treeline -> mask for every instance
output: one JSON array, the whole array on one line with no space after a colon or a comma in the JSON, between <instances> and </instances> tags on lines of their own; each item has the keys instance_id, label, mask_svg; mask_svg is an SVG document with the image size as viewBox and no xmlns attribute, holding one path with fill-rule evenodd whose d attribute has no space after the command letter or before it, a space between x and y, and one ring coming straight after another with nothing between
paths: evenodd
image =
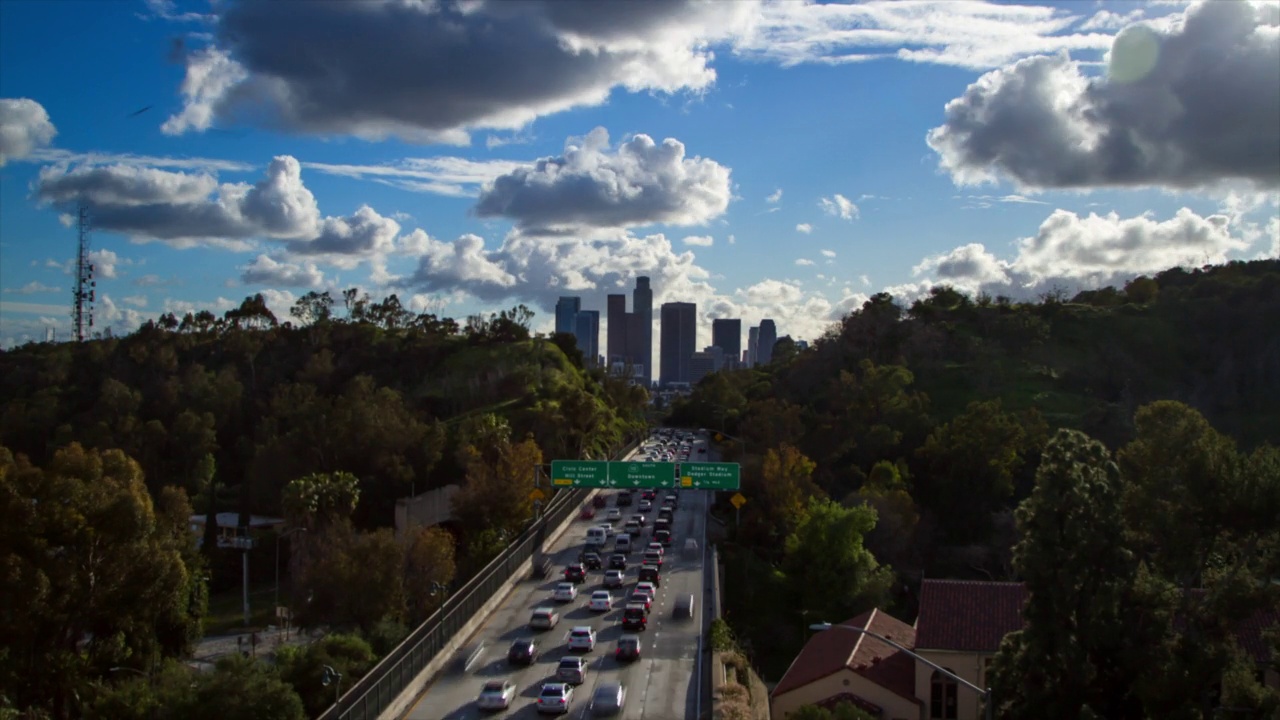
<instances>
[{"instance_id":1,"label":"treeline","mask_svg":"<svg viewBox=\"0 0 1280 720\"><path fill-rule=\"evenodd\" d=\"M803 352L783 340L769 366L710 375L672 409L671 424L717 429L728 435L728 454L744 462L742 524L725 552L729 586L745 582L753 591L726 596L726 613L768 679L776 681L802 643L807 622L844 619L870 607L877 586L894 588L877 599L904 618L915 617L914 594L921 576L1008 580L1023 578L1013 551L1021 536L1013 510L1031 495L1045 448L1057 427L1082 430L1116 450L1140 440L1139 410L1157 400L1176 399L1188 425L1220 429L1233 467L1269 467L1280 432L1280 328L1280 261L1258 261L1190 271L1174 270L1131 282L1124 288L1083 293L1071 299L1052 292L1033 304L966 295L942 287L904 309L888 295L876 295ZM798 561L812 504L829 501L849 510L871 508L875 515L833 554L869 550L874 562L846 585L856 593L837 608L825 601L810 573L823 561ZM1205 483L1221 489L1237 483L1238 473L1223 466ZM1261 471L1253 480L1275 491L1276 478ZM894 582L882 583L883 566L892 567ZM1165 579L1185 588L1186 576ZM852 513L843 528L859 526ZM732 520L733 508L717 508Z\"/></svg>"}]
</instances>

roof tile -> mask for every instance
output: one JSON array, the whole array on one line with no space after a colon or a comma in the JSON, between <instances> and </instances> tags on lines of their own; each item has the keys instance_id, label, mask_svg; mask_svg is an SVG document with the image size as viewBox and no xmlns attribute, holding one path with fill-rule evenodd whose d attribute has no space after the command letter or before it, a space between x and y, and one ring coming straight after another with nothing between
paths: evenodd
<instances>
[{"instance_id":1,"label":"roof tile","mask_svg":"<svg viewBox=\"0 0 1280 720\"><path fill-rule=\"evenodd\" d=\"M922 583L918 615L916 645L918 649L995 653L1006 633L1023 628L1022 609L1028 595L1022 583L925 579Z\"/></svg>"}]
</instances>

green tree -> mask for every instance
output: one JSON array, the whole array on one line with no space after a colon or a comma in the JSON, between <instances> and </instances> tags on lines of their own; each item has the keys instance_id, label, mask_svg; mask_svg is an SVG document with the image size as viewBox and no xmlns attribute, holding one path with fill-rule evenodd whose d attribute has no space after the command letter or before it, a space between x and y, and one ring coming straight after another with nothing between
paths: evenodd
<instances>
[{"instance_id":1,"label":"green tree","mask_svg":"<svg viewBox=\"0 0 1280 720\"><path fill-rule=\"evenodd\" d=\"M188 703L183 703L170 711L170 717L192 720L225 720L230 717L245 720L304 720L306 714L301 700L290 685L281 680L277 671L262 661L233 655L219 660L213 673L196 675L195 687Z\"/></svg>"},{"instance_id":2,"label":"green tree","mask_svg":"<svg viewBox=\"0 0 1280 720\"><path fill-rule=\"evenodd\" d=\"M306 599L298 613L298 624L303 627L327 625L345 629L352 628L367 632L385 619L402 620L406 605L403 549L389 528L366 533L354 530L348 525L337 525L332 527L313 543L309 543L310 558L299 576L299 589Z\"/></svg>"},{"instance_id":3,"label":"green tree","mask_svg":"<svg viewBox=\"0 0 1280 720\"><path fill-rule=\"evenodd\" d=\"M276 653L276 664L281 678L301 697L307 716L316 717L334 702L334 688L323 685L324 667L329 666L341 674L344 688L349 688L362 677L375 664L377 659L369 643L358 636L343 634L332 634L306 646L285 646Z\"/></svg>"},{"instance_id":4,"label":"green tree","mask_svg":"<svg viewBox=\"0 0 1280 720\"><path fill-rule=\"evenodd\" d=\"M801 523L809 507L810 498L823 494L811 478L816 464L792 445L784 444L776 450L771 449L766 452L760 476L756 478L749 475L744 485L744 493L753 499L743 521L743 533L753 546L772 557L780 556L786 539Z\"/></svg>"},{"instance_id":5,"label":"green tree","mask_svg":"<svg viewBox=\"0 0 1280 720\"><path fill-rule=\"evenodd\" d=\"M119 450L86 450L76 443L58 451L44 470L0 447L0 507L5 520L0 526L0 609L4 651L0 651L0 683L19 706L44 709L57 719L76 714L76 697L87 697L89 680L116 666L147 667L167 652L182 648L199 626L198 606L193 606L190 570L182 562L190 541L187 518L174 518L183 510L157 513L147 492L139 465Z\"/></svg>"},{"instance_id":6,"label":"green tree","mask_svg":"<svg viewBox=\"0 0 1280 720\"><path fill-rule=\"evenodd\" d=\"M798 606L818 617L836 620L846 618L884 602L894 576L889 568L881 566L863 544L863 537L876 526L876 512L867 506L845 507L826 498L810 497L806 512L793 533L787 537L782 567L796 593Z\"/></svg>"},{"instance_id":7,"label":"green tree","mask_svg":"<svg viewBox=\"0 0 1280 720\"><path fill-rule=\"evenodd\" d=\"M993 690L1006 718L1075 719L1088 716L1112 718L1136 717L1139 681L1134 662L1160 665L1160 623L1158 602L1149 614L1138 614L1145 581L1133 553L1126 546L1120 504L1123 488L1118 468L1103 445L1078 432L1060 429L1046 448L1031 496L1016 510L1021 539L1014 549L1013 566L1023 578L1029 596L1024 610L1025 628L1005 636L994 664Z\"/></svg>"},{"instance_id":8,"label":"green tree","mask_svg":"<svg viewBox=\"0 0 1280 720\"><path fill-rule=\"evenodd\" d=\"M405 545L405 578L404 583L409 607L415 621L421 621L443 601L443 594L434 591L437 585L447 585L453 581L456 573L456 549L453 534L439 527L410 528Z\"/></svg>"}]
</instances>

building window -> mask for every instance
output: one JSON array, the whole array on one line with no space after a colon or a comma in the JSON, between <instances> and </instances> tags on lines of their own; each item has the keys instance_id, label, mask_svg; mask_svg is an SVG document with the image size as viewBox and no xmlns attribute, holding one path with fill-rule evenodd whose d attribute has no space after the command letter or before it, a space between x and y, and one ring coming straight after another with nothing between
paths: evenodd
<instances>
[{"instance_id":1,"label":"building window","mask_svg":"<svg viewBox=\"0 0 1280 720\"><path fill-rule=\"evenodd\" d=\"M930 718L940 720L955 720L958 716L958 686L955 681L939 672L935 671L932 676L931 681L930 710Z\"/></svg>"}]
</instances>

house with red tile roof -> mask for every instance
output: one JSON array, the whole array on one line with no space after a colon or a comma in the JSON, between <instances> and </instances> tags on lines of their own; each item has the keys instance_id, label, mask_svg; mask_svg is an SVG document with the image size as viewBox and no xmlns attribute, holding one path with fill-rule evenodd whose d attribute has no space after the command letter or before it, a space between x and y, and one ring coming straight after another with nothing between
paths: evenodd
<instances>
[{"instance_id":1,"label":"house with red tile roof","mask_svg":"<svg viewBox=\"0 0 1280 720\"><path fill-rule=\"evenodd\" d=\"M918 720L921 716L920 702L914 695L915 661L904 652L875 638L855 632L835 629L815 634L803 648L772 692L770 703L771 717L781 720L805 705L834 706L847 701L885 720ZM908 647L914 647L917 632L914 628L877 609L873 609L843 623L868 630Z\"/></svg>"}]
</instances>

